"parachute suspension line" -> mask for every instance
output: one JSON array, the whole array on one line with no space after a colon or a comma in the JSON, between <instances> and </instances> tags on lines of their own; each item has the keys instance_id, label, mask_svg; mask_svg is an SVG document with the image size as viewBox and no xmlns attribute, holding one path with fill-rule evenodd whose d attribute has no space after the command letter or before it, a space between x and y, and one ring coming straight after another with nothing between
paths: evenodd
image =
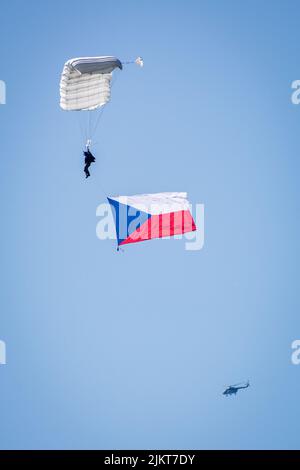
<instances>
[{"instance_id":1,"label":"parachute suspension line","mask_svg":"<svg viewBox=\"0 0 300 470\"><path fill-rule=\"evenodd\" d=\"M80 113L77 114L79 114L78 118L78 122L79 126L82 139L85 141L87 140L87 137L86 132L83 125L81 118Z\"/></svg>"},{"instance_id":2,"label":"parachute suspension line","mask_svg":"<svg viewBox=\"0 0 300 470\"><path fill-rule=\"evenodd\" d=\"M91 112L89 109L89 111L88 114L89 112L88 121L89 119L88 124L88 139L91 139Z\"/></svg>"},{"instance_id":3,"label":"parachute suspension line","mask_svg":"<svg viewBox=\"0 0 300 470\"><path fill-rule=\"evenodd\" d=\"M110 104L110 100L109 102L102 106L98 114L95 122L93 126L92 127L91 135L90 138L92 139L94 136L97 130L105 108ZM114 74L113 74L110 87L112 88L113 86L116 82L119 76L119 72L118 74L116 70Z\"/></svg>"},{"instance_id":4,"label":"parachute suspension line","mask_svg":"<svg viewBox=\"0 0 300 470\"><path fill-rule=\"evenodd\" d=\"M104 110L104 107L106 106L102 106L97 116L97 118L93 126L92 125L91 135L91 139L93 138L95 133L97 129L101 118Z\"/></svg>"},{"instance_id":5,"label":"parachute suspension line","mask_svg":"<svg viewBox=\"0 0 300 470\"><path fill-rule=\"evenodd\" d=\"M88 114L88 122L87 127L86 140L86 144L85 144L87 151L90 148L91 144L91 112L89 109Z\"/></svg>"},{"instance_id":6,"label":"parachute suspension line","mask_svg":"<svg viewBox=\"0 0 300 470\"><path fill-rule=\"evenodd\" d=\"M88 113L88 118L87 133L86 146L86 150L89 150L91 143L91 111L89 108ZM88 88L88 99L90 100L91 89L91 85L89 85Z\"/></svg>"}]
</instances>

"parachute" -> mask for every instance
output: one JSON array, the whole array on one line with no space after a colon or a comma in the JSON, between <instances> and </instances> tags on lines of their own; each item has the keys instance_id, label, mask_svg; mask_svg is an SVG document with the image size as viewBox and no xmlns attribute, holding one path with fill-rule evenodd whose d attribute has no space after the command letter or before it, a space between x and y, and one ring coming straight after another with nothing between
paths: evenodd
<instances>
[{"instance_id":1,"label":"parachute","mask_svg":"<svg viewBox=\"0 0 300 470\"><path fill-rule=\"evenodd\" d=\"M118 246L158 238L168 237L194 231L196 230L196 226L190 211L189 203L186 192L165 192L163 193L148 194L129 196L119 196L107 197L113 212L115 222Z\"/></svg>"},{"instance_id":2,"label":"parachute","mask_svg":"<svg viewBox=\"0 0 300 470\"><path fill-rule=\"evenodd\" d=\"M113 74L117 69L123 70L123 64L135 63L141 67L143 66L143 60L140 56L134 61L122 63L120 60L112 56L100 56L98 57L88 57L74 58L67 61L64 66L60 82L60 105L63 110L68 111L95 111L101 107L100 114L105 106L110 100ZM97 127L101 114L96 117L96 123L92 123L92 117L89 112L88 121L88 129L86 129L87 147L90 145L93 134Z\"/></svg>"},{"instance_id":3,"label":"parachute","mask_svg":"<svg viewBox=\"0 0 300 470\"><path fill-rule=\"evenodd\" d=\"M60 106L67 111L73 111L94 110L106 104L110 99L110 87L112 76L112 72L117 68L122 69L122 63L117 58L108 56L104 57L93 57L77 58L69 60L65 63L61 78L60 87Z\"/></svg>"}]
</instances>

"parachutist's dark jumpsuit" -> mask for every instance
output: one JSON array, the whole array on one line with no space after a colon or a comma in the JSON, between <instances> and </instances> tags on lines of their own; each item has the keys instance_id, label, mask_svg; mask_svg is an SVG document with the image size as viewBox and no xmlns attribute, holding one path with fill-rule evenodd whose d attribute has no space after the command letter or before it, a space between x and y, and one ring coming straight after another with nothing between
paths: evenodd
<instances>
[{"instance_id":1,"label":"parachutist's dark jumpsuit","mask_svg":"<svg viewBox=\"0 0 300 470\"><path fill-rule=\"evenodd\" d=\"M96 161L95 157L93 156L89 149L86 150L88 151L84 151L85 160L85 164L84 171L86 175L86 177L87 179L90 175L90 173L88 169L92 163Z\"/></svg>"}]
</instances>

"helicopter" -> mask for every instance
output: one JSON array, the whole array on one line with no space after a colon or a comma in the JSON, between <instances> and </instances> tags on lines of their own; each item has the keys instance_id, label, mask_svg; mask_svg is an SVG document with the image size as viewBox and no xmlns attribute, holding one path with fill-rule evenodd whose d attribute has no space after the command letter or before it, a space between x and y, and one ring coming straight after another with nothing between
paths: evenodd
<instances>
[{"instance_id":1,"label":"helicopter","mask_svg":"<svg viewBox=\"0 0 300 470\"><path fill-rule=\"evenodd\" d=\"M250 386L250 382L248 380L247 383L245 385L239 384L232 385L228 386L224 392L223 391L223 395L228 396L232 395L236 395L239 390L248 388Z\"/></svg>"}]
</instances>

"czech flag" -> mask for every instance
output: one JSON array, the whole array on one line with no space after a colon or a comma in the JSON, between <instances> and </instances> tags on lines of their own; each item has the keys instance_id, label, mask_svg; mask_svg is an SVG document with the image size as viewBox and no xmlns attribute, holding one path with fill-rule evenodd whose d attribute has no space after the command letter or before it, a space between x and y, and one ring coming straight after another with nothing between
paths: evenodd
<instances>
[{"instance_id":1,"label":"czech flag","mask_svg":"<svg viewBox=\"0 0 300 470\"><path fill-rule=\"evenodd\" d=\"M168 237L194 231L197 229L190 211L189 203L187 199L187 193L182 192L148 194L129 196L125 196L107 197L113 212L115 222L118 246L157 238Z\"/></svg>"}]
</instances>

